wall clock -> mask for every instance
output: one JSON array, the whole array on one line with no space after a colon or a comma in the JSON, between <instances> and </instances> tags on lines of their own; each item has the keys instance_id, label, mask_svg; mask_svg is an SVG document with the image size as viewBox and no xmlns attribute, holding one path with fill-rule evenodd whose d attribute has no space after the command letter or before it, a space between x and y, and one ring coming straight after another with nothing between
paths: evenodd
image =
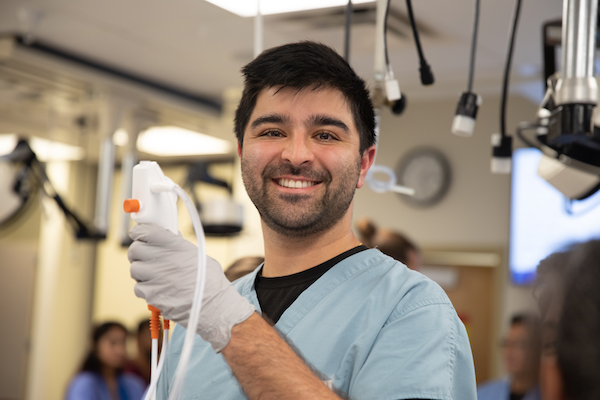
<instances>
[{"instance_id":1,"label":"wall clock","mask_svg":"<svg viewBox=\"0 0 600 400\"><path fill-rule=\"evenodd\" d=\"M396 171L398 184L416 189L414 196L401 195L402 200L411 205L421 207L430 207L437 203L444 197L448 190L450 185L451 173L450 165L446 157L437 149L430 147L420 147L409 151L399 162Z\"/></svg>"}]
</instances>

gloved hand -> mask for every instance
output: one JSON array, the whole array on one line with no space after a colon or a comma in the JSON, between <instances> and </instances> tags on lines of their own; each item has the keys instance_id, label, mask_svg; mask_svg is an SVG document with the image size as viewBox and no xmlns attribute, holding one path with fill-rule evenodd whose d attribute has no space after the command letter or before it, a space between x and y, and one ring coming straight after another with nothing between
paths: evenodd
<instances>
[{"instance_id":1,"label":"gloved hand","mask_svg":"<svg viewBox=\"0 0 600 400\"><path fill-rule=\"evenodd\" d=\"M138 224L131 229L129 233L134 242L128 249L128 258L131 263L130 274L137 282L134 289L136 296L143 298L150 304L160 309L163 316L187 328L190 309L192 304L197 274L197 247L183 238L181 234L175 235L169 230L153 224ZM221 267L217 261L207 256L206 280L197 332L203 339L211 344L216 352L220 352L230 340L232 327L248 319L255 310L254 306L233 287L224 275Z\"/></svg>"}]
</instances>

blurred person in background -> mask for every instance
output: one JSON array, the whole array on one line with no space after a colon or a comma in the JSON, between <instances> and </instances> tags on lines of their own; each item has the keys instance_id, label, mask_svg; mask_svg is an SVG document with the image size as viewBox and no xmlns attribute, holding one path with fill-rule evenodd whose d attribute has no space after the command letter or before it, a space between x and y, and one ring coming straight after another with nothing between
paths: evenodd
<instances>
[{"instance_id":1,"label":"blurred person in background","mask_svg":"<svg viewBox=\"0 0 600 400\"><path fill-rule=\"evenodd\" d=\"M411 269L419 271L421 265L421 253L419 248L414 243L404 235L398 232L389 229L379 228L370 220L366 218L362 218L356 224L356 228L360 239L366 246L378 249L385 254L401 262Z\"/></svg>"},{"instance_id":2,"label":"blurred person in background","mask_svg":"<svg viewBox=\"0 0 600 400\"><path fill-rule=\"evenodd\" d=\"M501 344L504 364L508 378L489 382L478 388L478 400L541 400L539 385L539 365L541 346L541 332L539 319L536 315L525 313L515 315L511 318L509 328L506 335Z\"/></svg>"},{"instance_id":3,"label":"blurred person in background","mask_svg":"<svg viewBox=\"0 0 600 400\"><path fill-rule=\"evenodd\" d=\"M225 271L225 275L230 282L232 282L240 278L253 271L264 262L264 257L260 256L245 256L247 257L242 257L233 262Z\"/></svg>"},{"instance_id":4,"label":"blurred person in background","mask_svg":"<svg viewBox=\"0 0 600 400\"><path fill-rule=\"evenodd\" d=\"M79 371L69 384L66 394L66 400L141 400L146 386L140 377L123 371L126 361L126 341L128 333L127 329L120 323L111 321L101 324L93 330L91 348Z\"/></svg>"},{"instance_id":5,"label":"blurred person in background","mask_svg":"<svg viewBox=\"0 0 600 400\"><path fill-rule=\"evenodd\" d=\"M575 246L567 251L555 253L540 262L537 271L535 292L542 318L542 351L540 376L543 400L600 400L600 240L593 240Z\"/></svg>"}]
</instances>

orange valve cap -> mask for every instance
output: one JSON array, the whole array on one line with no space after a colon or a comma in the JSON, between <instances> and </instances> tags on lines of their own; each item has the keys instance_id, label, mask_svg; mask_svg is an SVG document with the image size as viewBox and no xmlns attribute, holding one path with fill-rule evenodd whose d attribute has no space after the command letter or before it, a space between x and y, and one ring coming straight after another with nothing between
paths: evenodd
<instances>
[{"instance_id":1,"label":"orange valve cap","mask_svg":"<svg viewBox=\"0 0 600 400\"><path fill-rule=\"evenodd\" d=\"M140 204L138 200L134 199L126 199L124 202L123 207L125 212L127 213L131 213L138 212L140 209Z\"/></svg>"},{"instance_id":2,"label":"orange valve cap","mask_svg":"<svg viewBox=\"0 0 600 400\"><path fill-rule=\"evenodd\" d=\"M151 312L150 322L150 326L151 338L154 339L158 339L159 337L160 323L159 317L160 319L160 310L153 306L149 305L148 304L148 308Z\"/></svg>"}]
</instances>

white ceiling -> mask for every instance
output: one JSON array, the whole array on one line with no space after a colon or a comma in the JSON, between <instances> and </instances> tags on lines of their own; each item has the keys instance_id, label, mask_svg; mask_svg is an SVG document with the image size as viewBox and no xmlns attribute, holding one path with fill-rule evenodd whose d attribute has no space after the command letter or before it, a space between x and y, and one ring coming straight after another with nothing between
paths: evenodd
<instances>
[{"instance_id":1,"label":"white ceiling","mask_svg":"<svg viewBox=\"0 0 600 400\"><path fill-rule=\"evenodd\" d=\"M222 103L227 89L241 86L240 68L253 57L254 19L239 17L202 0L0 0L0 32L7 34L32 32L36 40L86 59ZM413 6L416 19L422 30L422 43L426 57L436 78L435 85L424 87L420 84L415 45L409 28L405 28L402 36L392 34L388 36L390 60L396 77L409 100L445 96L458 97L458 92L466 88L475 0L415 0ZM508 36L515 1L487 0L482 2L474 90L480 94L499 93L508 43ZM523 2L513 64L513 88L534 88L535 94L541 96L542 57L541 34L543 22L560 18L562 7L561 0L528 0ZM337 8L298 15L264 16L264 48L289 42L307 39L317 40L332 46L343 53L343 18L330 16L344 9ZM350 63L369 83L373 83L374 24L357 22L353 25ZM406 14L405 0L391 0L391 6L401 14ZM36 24L31 22L34 15L40 16ZM0 104L4 98L0 92Z\"/></svg>"},{"instance_id":2,"label":"white ceiling","mask_svg":"<svg viewBox=\"0 0 600 400\"><path fill-rule=\"evenodd\" d=\"M24 9L41 13L41 18L33 33L40 40L78 55L155 80L219 100L225 88L242 84L239 72L242 65L251 59L253 47L253 19L239 17L202 0L0 0L0 32L23 32L27 27L20 10ZM413 7L417 21L435 33L423 39L424 52L436 76L436 85L447 86L466 82L475 0L415 0ZM501 79L514 3L506 0L482 0L476 78L484 82ZM537 73L541 65L541 24L550 19L560 18L563 3L558 0L528 0L523 2L514 60L515 73L525 70L527 74ZM306 38L320 40L343 52L343 28L305 30L303 25L280 22L281 17L267 16L264 20L265 48ZM418 64L412 36L403 39L389 38L390 55L396 76L404 89L418 92L433 88L420 88L418 82ZM360 25L352 33L351 63L365 79L373 74L373 30ZM403 0L392 0L391 6L404 13L407 7Z\"/></svg>"}]
</instances>

